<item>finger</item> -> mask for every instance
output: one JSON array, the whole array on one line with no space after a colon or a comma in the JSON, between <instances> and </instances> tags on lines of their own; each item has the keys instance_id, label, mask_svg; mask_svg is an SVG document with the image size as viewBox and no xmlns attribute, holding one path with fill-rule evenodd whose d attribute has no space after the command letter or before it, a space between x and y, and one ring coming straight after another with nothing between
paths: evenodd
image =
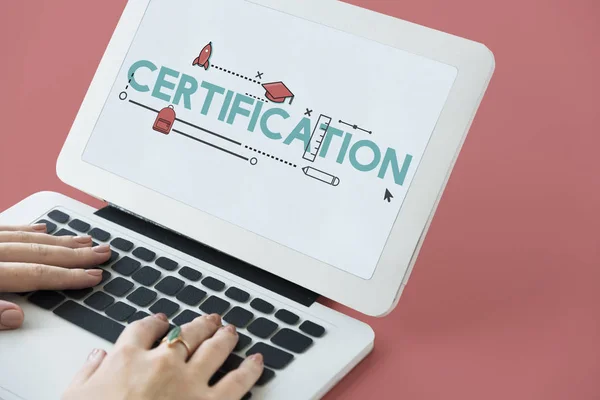
<instances>
[{"instance_id":1,"label":"finger","mask_svg":"<svg viewBox=\"0 0 600 400\"><path fill-rule=\"evenodd\" d=\"M20 307L15 304L0 300L0 331L5 330L10 330L19 328L22 325L24 318L23 312Z\"/></svg>"},{"instance_id":2,"label":"finger","mask_svg":"<svg viewBox=\"0 0 600 400\"><path fill-rule=\"evenodd\" d=\"M73 249L59 246L55 246L35 243L0 243L0 260L7 262L36 263L70 268L75 267L83 268L98 265L108 260L110 256L111 252L109 245L102 245L94 247Z\"/></svg>"},{"instance_id":3,"label":"finger","mask_svg":"<svg viewBox=\"0 0 600 400\"><path fill-rule=\"evenodd\" d=\"M99 367L102 363L106 356L106 351L99 349L94 349L88 356L87 360L82 367L75 376L72 381L71 386L76 386L84 384L95 372Z\"/></svg>"},{"instance_id":4,"label":"finger","mask_svg":"<svg viewBox=\"0 0 600 400\"><path fill-rule=\"evenodd\" d=\"M165 335L168 329L169 325L166 315L159 313L139 320L129 325L120 336L116 344L119 347L128 346L132 346L144 349L150 349L154 344L156 342Z\"/></svg>"},{"instance_id":5,"label":"finger","mask_svg":"<svg viewBox=\"0 0 600 400\"><path fill-rule=\"evenodd\" d=\"M217 314L213 314L211 315L199 317L188 323L181 326L181 336L189 346L189 352L183 344L178 343L170 347L165 345L160 346L155 350L158 352L168 352L185 361L193 354L203 342L213 336L217 330L221 327L221 317Z\"/></svg>"},{"instance_id":6,"label":"finger","mask_svg":"<svg viewBox=\"0 0 600 400\"><path fill-rule=\"evenodd\" d=\"M15 231L32 232L45 233L47 230L46 224L42 223L38 224L22 226L0 226L0 232L5 231Z\"/></svg>"},{"instance_id":7,"label":"finger","mask_svg":"<svg viewBox=\"0 0 600 400\"><path fill-rule=\"evenodd\" d=\"M16 231L0 231L0 243L33 243L49 245L66 247L70 248L91 247L92 243L92 239L90 235L80 236L53 236L43 233Z\"/></svg>"},{"instance_id":8,"label":"finger","mask_svg":"<svg viewBox=\"0 0 600 400\"><path fill-rule=\"evenodd\" d=\"M229 325L218 330L213 337L203 342L191 358L189 363L194 366L199 378L202 382L207 382L225 361L235 347L238 341L238 335L233 325Z\"/></svg>"},{"instance_id":9,"label":"finger","mask_svg":"<svg viewBox=\"0 0 600 400\"><path fill-rule=\"evenodd\" d=\"M92 269L88 270L80 269L68 269L52 266L40 264L12 263L0 263L0 292L27 292L37 290L52 290L81 289L91 287L99 284L102 278L102 269Z\"/></svg>"},{"instance_id":10,"label":"finger","mask_svg":"<svg viewBox=\"0 0 600 400\"><path fill-rule=\"evenodd\" d=\"M263 359L262 355L257 353L250 356L244 360L238 369L230 372L213 387L215 394L213 397L224 400L237 400L241 398L255 385L262 373L264 368Z\"/></svg>"}]
</instances>

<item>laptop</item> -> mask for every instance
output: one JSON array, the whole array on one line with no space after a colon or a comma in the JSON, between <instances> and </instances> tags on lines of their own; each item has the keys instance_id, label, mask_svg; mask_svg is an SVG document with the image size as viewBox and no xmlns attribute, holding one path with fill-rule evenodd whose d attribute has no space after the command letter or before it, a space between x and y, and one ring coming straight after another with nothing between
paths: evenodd
<instances>
[{"instance_id":1,"label":"laptop","mask_svg":"<svg viewBox=\"0 0 600 400\"><path fill-rule=\"evenodd\" d=\"M265 373L245 399L320 399L374 348L374 332L369 326L317 301L323 296L370 316L383 317L394 309L405 286L450 173L495 67L493 55L484 45L334 0L129 0L57 161L57 174L64 182L107 203L99 210L57 193L39 192L0 214L0 225L45 222L51 235L90 234L96 244L110 243L113 252L100 285L86 290L1 295L23 307L27 318L21 330L0 333L0 399L58 399L92 348L109 349L129 323L152 313L165 312L173 325L181 325L200 315L217 312L240 332L239 344L218 373L222 376L248 355L259 352L265 356Z\"/></svg>"}]
</instances>

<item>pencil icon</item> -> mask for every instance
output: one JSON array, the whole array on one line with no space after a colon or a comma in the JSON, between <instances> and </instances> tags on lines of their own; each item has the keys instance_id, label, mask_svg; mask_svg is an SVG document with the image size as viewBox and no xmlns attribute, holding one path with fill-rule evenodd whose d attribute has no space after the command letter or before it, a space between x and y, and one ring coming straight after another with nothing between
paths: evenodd
<instances>
[{"instance_id":1,"label":"pencil icon","mask_svg":"<svg viewBox=\"0 0 600 400\"><path fill-rule=\"evenodd\" d=\"M338 186L340 182L340 179L328 173L324 172L312 167L308 167L301 168L305 175L325 183L334 186Z\"/></svg>"}]
</instances>

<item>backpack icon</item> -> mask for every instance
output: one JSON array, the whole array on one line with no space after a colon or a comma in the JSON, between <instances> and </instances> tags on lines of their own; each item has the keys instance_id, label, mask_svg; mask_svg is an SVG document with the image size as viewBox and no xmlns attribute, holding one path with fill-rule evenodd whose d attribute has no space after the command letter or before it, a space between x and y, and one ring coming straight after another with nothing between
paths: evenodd
<instances>
[{"instance_id":1,"label":"backpack icon","mask_svg":"<svg viewBox=\"0 0 600 400\"><path fill-rule=\"evenodd\" d=\"M166 135L170 133L173 124L176 118L176 114L173 106L169 104L169 106L162 109L158 114L153 126L153 130L157 131Z\"/></svg>"}]
</instances>

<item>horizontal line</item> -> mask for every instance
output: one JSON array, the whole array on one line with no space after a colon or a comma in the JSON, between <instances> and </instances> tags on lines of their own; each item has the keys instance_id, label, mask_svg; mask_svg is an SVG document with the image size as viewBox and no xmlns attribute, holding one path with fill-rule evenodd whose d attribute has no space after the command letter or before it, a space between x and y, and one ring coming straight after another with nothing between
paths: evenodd
<instances>
[{"instance_id":1,"label":"horizontal line","mask_svg":"<svg viewBox=\"0 0 600 400\"><path fill-rule=\"evenodd\" d=\"M188 138L209 146L222 151L229 154L242 159L248 161L249 159L243 156L228 150L220 147L208 142L202 140L185 133L175 129L172 129L172 131L184 136Z\"/></svg>"},{"instance_id":2,"label":"horizontal line","mask_svg":"<svg viewBox=\"0 0 600 400\"><path fill-rule=\"evenodd\" d=\"M158 113L159 111L152 108L143 104L137 102L133 100L129 100L129 102L134 104L151 111Z\"/></svg>"},{"instance_id":3,"label":"horizontal line","mask_svg":"<svg viewBox=\"0 0 600 400\"><path fill-rule=\"evenodd\" d=\"M186 121L176 118L176 122L177 121L200 130L203 131L207 133L228 141L237 145L241 145L241 143L229 138L216 133L206 129L190 123ZM129 103L130 102L141 107L154 112L159 113L159 111L145 105L129 99Z\"/></svg>"}]
</instances>

